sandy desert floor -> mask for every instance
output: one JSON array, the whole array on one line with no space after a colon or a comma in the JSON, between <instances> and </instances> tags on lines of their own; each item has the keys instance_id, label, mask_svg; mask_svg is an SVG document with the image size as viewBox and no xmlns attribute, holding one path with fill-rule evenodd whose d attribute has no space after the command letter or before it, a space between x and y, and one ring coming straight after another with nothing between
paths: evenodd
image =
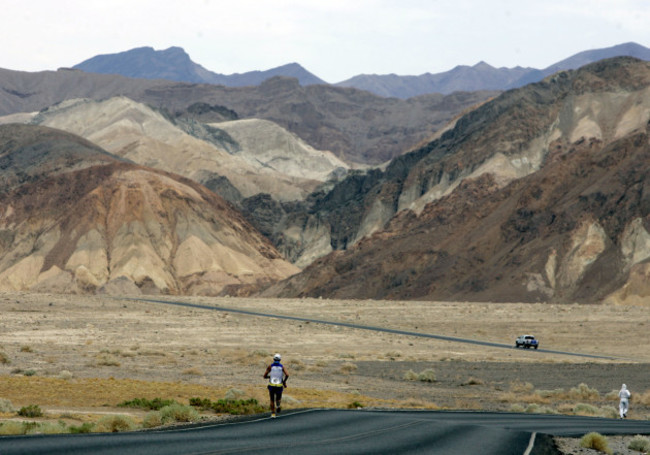
<instances>
[{"instance_id":1,"label":"sandy desert floor","mask_svg":"<svg viewBox=\"0 0 650 455\"><path fill-rule=\"evenodd\" d=\"M627 306L469 303L352 300L211 298L199 297L153 297L160 300L179 300L203 305L356 324L510 344L514 347L506 349L296 321L100 296L72 296L16 293L0 295L0 398L9 399L15 408L37 403L51 418L70 417L87 420L107 412L126 412L116 404L139 397L173 398L185 403L192 396L220 399L232 388L266 403L265 381L260 377L274 352L280 352L291 375L284 407L347 407L351 405L447 409L524 410L531 412L594 412L575 409L579 402L590 405L606 416L618 403L612 392L625 382L634 394L630 418L650 418L650 385L646 380L650 363L648 306ZM612 356L612 359L596 359L515 349L514 338L524 333L536 334L543 349ZM417 375L432 370L436 381L417 380Z\"/></svg>"}]
</instances>

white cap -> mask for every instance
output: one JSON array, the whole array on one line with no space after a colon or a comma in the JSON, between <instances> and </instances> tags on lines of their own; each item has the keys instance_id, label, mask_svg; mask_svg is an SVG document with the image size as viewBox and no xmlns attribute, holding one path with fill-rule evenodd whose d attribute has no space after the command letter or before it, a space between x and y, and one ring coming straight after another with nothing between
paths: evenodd
<instances>
[{"instance_id":1,"label":"white cap","mask_svg":"<svg viewBox=\"0 0 650 455\"><path fill-rule=\"evenodd\" d=\"M281 355L278 353L276 353L273 357L274 360L279 361L281 360Z\"/></svg>"}]
</instances>

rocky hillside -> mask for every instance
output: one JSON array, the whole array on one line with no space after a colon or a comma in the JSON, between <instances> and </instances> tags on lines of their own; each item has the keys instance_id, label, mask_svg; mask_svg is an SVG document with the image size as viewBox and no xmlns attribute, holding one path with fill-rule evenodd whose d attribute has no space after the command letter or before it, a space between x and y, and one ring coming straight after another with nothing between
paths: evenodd
<instances>
[{"instance_id":1,"label":"rocky hillside","mask_svg":"<svg viewBox=\"0 0 650 455\"><path fill-rule=\"evenodd\" d=\"M494 96L497 92L456 93L448 96L430 95L404 100L385 98L355 89L319 85L301 86L296 78L275 77L256 87L228 87L206 84L196 84L144 79L129 79L122 76L85 73L78 70L65 70L28 73L0 69L0 116L37 112L60 102L72 99L104 100L120 95L169 113L169 117L198 115L204 123L211 116L216 121L254 118L271 121L294 134L314 149L333 152L335 156L349 164L380 164L411 149L434 134L462 112Z\"/></svg>"},{"instance_id":2,"label":"rocky hillside","mask_svg":"<svg viewBox=\"0 0 650 455\"><path fill-rule=\"evenodd\" d=\"M267 240L248 224L230 204L198 184L170 173L150 169L113 156L83 139L65 132L44 127L12 124L0 127L0 290L26 290L47 292L168 293L204 294L241 293L252 287L284 278L296 272L296 268L284 260Z\"/></svg>"},{"instance_id":3,"label":"rocky hillside","mask_svg":"<svg viewBox=\"0 0 650 455\"><path fill-rule=\"evenodd\" d=\"M181 116L171 119L149 107L125 97L115 97L101 102L84 99L69 100L47 108L31 118L31 122L67 131L85 138L113 154L143 165L180 174L203 184L232 202L261 193L267 193L279 201L302 199L319 185L334 175L345 175L348 166L330 153L316 150L272 122L252 119L206 124Z\"/></svg>"},{"instance_id":4,"label":"rocky hillside","mask_svg":"<svg viewBox=\"0 0 650 455\"><path fill-rule=\"evenodd\" d=\"M648 295L650 206L647 202L650 153L648 124L650 120L650 63L628 58L619 58L596 63L575 71L562 72L539 83L508 92L461 118L450 131L418 150L394 160L386 171L346 179L320 201L337 200L322 216L333 217L335 212L348 223L348 239L365 230L369 234L344 251L336 251L314 262L301 273L267 290L266 295L354 298L445 299L453 300L593 302L604 299L634 301ZM350 219L345 213L364 214Z\"/></svg>"}]
</instances>

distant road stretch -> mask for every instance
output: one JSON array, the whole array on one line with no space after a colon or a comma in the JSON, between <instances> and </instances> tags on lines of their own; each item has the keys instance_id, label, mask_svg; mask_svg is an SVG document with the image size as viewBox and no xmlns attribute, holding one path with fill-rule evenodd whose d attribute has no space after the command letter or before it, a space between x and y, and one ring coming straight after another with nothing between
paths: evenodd
<instances>
[{"instance_id":1,"label":"distant road stretch","mask_svg":"<svg viewBox=\"0 0 650 455\"><path fill-rule=\"evenodd\" d=\"M96 454L163 455L254 454L283 453L295 455L348 454L524 455L550 454L550 436L579 437L593 431L608 435L621 434L650 434L650 421L618 420L575 416L465 412L342 410L308 410L289 412L274 419L264 416L238 422L196 426L165 431L154 431L108 434L48 435L0 437L0 455L92 455Z\"/></svg>"},{"instance_id":2,"label":"distant road stretch","mask_svg":"<svg viewBox=\"0 0 650 455\"><path fill-rule=\"evenodd\" d=\"M417 337L437 339L441 340L500 348L514 349L514 343L510 344L497 343L442 335L430 334L373 326L368 326L343 322L331 321L284 315L273 314L218 306L213 306L177 301L170 301L140 298L120 299L127 300L181 306L200 309L234 313L260 317L274 318L329 325L396 334ZM556 354L589 358L612 359L617 359L617 357L602 355L568 352L543 349L539 349L535 352Z\"/></svg>"}]
</instances>

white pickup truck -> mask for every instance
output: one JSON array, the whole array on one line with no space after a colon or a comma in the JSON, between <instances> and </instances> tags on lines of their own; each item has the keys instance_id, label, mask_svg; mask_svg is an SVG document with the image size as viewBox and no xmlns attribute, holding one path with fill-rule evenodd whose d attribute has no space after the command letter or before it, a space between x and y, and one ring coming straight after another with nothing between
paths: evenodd
<instances>
[{"instance_id":1,"label":"white pickup truck","mask_svg":"<svg viewBox=\"0 0 650 455\"><path fill-rule=\"evenodd\" d=\"M515 346L517 348L521 347L524 348L529 349L531 348L538 349L539 344L537 339L532 335L521 335L516 339Z\"/></svg>"}]
</instances>

